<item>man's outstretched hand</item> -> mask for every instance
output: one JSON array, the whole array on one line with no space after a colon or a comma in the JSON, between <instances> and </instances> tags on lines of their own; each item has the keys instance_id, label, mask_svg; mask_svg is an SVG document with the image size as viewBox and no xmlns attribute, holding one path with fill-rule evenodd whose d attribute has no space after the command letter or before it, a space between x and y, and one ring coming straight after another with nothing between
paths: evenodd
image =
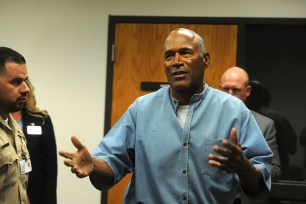
<instances>
[{"instance_id":1,"label":"man's outstretched hand","mask_svg":"<svg viewBox=\"0 0 306 204\"><path fill-rule=\"evenodd\" d=\"M77 149L77 152L73 153L68 152L64 151L59 151L59 155L60 155L65 158L64 163L66 166L71 167L71 172L76 174L78 178L82 178L87 176L92 172L94 168L93 159L87 148L83 145L81 143L77 137L73 136L72 135L71 140L73 144Z\"/></svg>"}]
</instances>

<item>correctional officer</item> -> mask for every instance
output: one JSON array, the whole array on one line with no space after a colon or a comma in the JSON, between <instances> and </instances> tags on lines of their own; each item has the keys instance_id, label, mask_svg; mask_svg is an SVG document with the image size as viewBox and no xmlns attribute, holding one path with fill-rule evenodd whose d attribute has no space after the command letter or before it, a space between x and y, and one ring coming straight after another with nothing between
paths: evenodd
<instances>
[{"instance_id":1,"label":"correctional officer","mask_svg":"<svg viewBox=\"0 0 306 204\"><path fill-rule=\"evenodd\" d=\"M6 47L0 47L0 204L24 204L29 203L27 196L26 190L29 172L31 171L31 164L28 149L27 151L25 137L22 131L10 115L10 113L21 110L25 103L29 89L25 82L28 78L26 62L23 56L14 50Z\"/></svg>"}]
</instances>

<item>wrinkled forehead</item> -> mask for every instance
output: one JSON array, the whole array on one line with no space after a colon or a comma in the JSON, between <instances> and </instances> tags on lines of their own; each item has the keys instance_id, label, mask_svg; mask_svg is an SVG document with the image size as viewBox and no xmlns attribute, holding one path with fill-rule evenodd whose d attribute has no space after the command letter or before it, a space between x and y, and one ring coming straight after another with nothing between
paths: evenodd
<instances>
[{"instance_id":1,"label":"wrinkled forehead","mask_svg":"<svg viewBox=\"0 0 306 204\"><path fill-rule=\"evenodd\" d=\"M178 30L171 32L165 40L164 49L165 50L181 47L192 47L196 46L195 38L192 32L191 32L187 30Z\"/></svg>"},{"instance_id":2,"label":"wrinkled forehead","mask_svg":"<svg viewBox=\"0 0 306 204\"><path fill-rule=\"evenodd\" d=\"M228 88L245 88L247 85L243 79L238 77L234 77L233 76L229 77L223 77L221 81L221 86L225 88L225 87Z\"/></svg>"}]
</instances>

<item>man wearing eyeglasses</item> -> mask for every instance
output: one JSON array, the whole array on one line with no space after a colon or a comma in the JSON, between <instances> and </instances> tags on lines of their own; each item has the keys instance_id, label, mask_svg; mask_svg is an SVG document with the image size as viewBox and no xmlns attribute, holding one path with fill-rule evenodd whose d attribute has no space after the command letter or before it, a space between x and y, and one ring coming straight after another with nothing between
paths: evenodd
<instances>
[{"instance_id":1,"label":"man wearing eyeglasses","mask_svg":"<svg viewBox=\"0 0 306 204\"><path fill-rule=\"evenodd\" d=\"M225 92L229 94L238 98L244 102L246 101L251 92L252 87L249 84L249 78L247 72L243 69L239 67L234 67L227 69L224 73L221 78L220 89ZM281 174L281 168L279 154L277 145L276 136L275 126L273 120L254 111L251 111L261 130L269 146L273 153L272 163L271 174L272 181L276 181L280 178Z\"/></svg>"}]
</instances>

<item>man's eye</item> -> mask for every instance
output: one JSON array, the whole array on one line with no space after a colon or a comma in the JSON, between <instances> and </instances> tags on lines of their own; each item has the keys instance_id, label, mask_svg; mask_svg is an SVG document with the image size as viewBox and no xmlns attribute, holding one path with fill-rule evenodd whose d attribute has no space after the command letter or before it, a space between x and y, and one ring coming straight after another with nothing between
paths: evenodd
<instances>
[{"instance_id":1,"label":"man's eye","mask_svg":"<svg viewBox=\"0 0 306 204\"><path fill-rule=\"evenodd\" d=\"M192 53L185 51L180 53L182 54L180 55L188 55Z\"/></svg>"},{"instance_id":2,"label":"man's eye","mask_svg":"<svg viewBox=\"0 0 306 204\"><path fill-rule=\"evenodd\" d=\"M229 92L229 88L223 87L222 90L226 92Z\"/></svg>"},{"instance_id":3,"label":"man's eye","mask_svg":"<svg viewBox=\"0 0 306 204\"><path fill-rule=\"evenodd\" d=\"M181 55L191 55L192 53L192 51L188 49L182 49L180 52Z\"/></svg>"},{"instance_id":4,"label":"man's eye","mask_svg":"<svg viewBox=\"0 0 306 204\"><path fill-rule=\"evenodd\" d=\"M164 57L165 60L169 60L172 56L173 58L173 54L169 53L167 54L165 54Z\"/></svg>"},{"instance_id":5,"label":"man's eye","mask_svg":"<svg viewBox=\"0 0 306 204\"><path fill-rule=\"evenodd\" d=\"M10 82L12 83L11 84L18 86L19 85L22 83L22 80L14 80Z\"/></svg>"},{"instance_id":6,"label":"man's eye","mask_svg":"<svg viewBox=\"0 0 306 204\"><path fill-rule=\"evenodd\" d=\"M234 88L233 91L234 93L238 93L241 92L241 89Z\"/></svg>"}]
</instances>

